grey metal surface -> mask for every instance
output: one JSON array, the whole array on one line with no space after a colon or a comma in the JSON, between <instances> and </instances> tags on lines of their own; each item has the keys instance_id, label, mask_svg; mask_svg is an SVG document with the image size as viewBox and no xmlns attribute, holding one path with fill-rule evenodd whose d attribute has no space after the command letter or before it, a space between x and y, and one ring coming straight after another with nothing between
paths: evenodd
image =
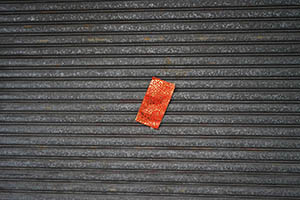
<instances>
[{"instance_id":1,"label":"grey metal surface","mask_svg":"<svg viewBox=\"0 0 300 200\"><path fill-rule=\"evenodd\" d=\"M51 1L12 0L0 1L0 199L29 200L45 199L50 200L138 199L153 200L193 199L216 200L243 199L262 200L300 199L300 0L195 1L191 0L170 0L100 1L65 0ZM175 92L159 130L154 130L135 122L135 117L152 76L156 76L176 84Z\"/></svg>"}]
</instances>

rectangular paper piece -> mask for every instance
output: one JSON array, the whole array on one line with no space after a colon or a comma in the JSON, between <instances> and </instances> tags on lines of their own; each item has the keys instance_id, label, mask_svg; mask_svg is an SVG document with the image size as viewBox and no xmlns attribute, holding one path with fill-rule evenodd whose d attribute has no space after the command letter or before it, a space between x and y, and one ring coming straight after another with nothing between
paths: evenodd
<instances>
[{"instance_id":1,"label":"rectangular paper piece","mask_svg":"<svg viewBox=\"0 0 300 200\"><path fill-rule=\"evenodd\" d=\"M159 126L162 120L167 108L170 101L175 88L175 84L167 82L155 77L152 77L152 79L150 83L145 96L142 103L138 113L136 117L136 121L145 125L149 126L153 128L158 129Z\"/></svg>"}]
</instances>

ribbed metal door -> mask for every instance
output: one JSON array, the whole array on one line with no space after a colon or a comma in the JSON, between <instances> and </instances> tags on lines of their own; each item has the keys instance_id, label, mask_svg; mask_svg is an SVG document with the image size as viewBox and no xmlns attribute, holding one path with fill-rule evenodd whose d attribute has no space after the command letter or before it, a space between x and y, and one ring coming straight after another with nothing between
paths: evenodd
<instances>
[{"instance_id":1,"label":"ribbed metal door","mask_svg":"<svg viewBox=\"0 0 300 200\"><path fill-rule=\"evenodd\" d=\"M71 200L104 199L158 199L162 200L189 199L218 200L241 199L271 200L300 199L300 0L253 0L237 1L181 0L93 1L69 0L51 1L12 0L0 2L0 192L0 199L29 200L48 199ZM175 92L159 130L154 130L135 122L135 117L153 75L176 84Z\"/></svg>"}]
</instances>

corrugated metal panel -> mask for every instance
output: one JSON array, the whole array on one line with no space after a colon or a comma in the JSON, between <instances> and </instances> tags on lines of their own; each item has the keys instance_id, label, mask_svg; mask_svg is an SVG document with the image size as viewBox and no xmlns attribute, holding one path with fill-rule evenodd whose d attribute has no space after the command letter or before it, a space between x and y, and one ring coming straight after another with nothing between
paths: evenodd
<instances>
[{"instance_id":1,"label":"corrugated metal panel","mask_svg":"<svg viewBox=\"0 0 300 200\"><path fill-rule=\"evenodd\" d=\"M198 199L217 200L240 199L300 199L300 0L224 1L165 0L157 1L83 1L79 0L41 1L0 1L0 110L0 199L32 200L39 199L126 199L166 200L177 199ZM153 130L133 121L152 76L156 76L176 84L176 90L160 129Z\"/></svg>"}]
</instances>

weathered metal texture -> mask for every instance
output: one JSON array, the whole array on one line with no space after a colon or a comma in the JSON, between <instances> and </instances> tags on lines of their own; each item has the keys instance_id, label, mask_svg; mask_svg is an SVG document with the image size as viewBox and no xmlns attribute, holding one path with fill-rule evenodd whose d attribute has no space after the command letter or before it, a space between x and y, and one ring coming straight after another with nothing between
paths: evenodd
<instances>
[{"instance_id":1,"label":"weathered metal texture","mask_svg":"<svg viewBox=\"0 0 300 200\"><path fill-rule=\"evenodd\" d=\"M300 199L300 0L255 0L237 1L176 0L96 1L71 0L45 1L12 0L0 1L0 199L33 200L41 199L52 200L136 199L155 200L193 199L216 200L243 199L262 200ZM153 75L176 84L175 92L159 130L154 130L133 121Z\"/></svg>"}]
</instances>

